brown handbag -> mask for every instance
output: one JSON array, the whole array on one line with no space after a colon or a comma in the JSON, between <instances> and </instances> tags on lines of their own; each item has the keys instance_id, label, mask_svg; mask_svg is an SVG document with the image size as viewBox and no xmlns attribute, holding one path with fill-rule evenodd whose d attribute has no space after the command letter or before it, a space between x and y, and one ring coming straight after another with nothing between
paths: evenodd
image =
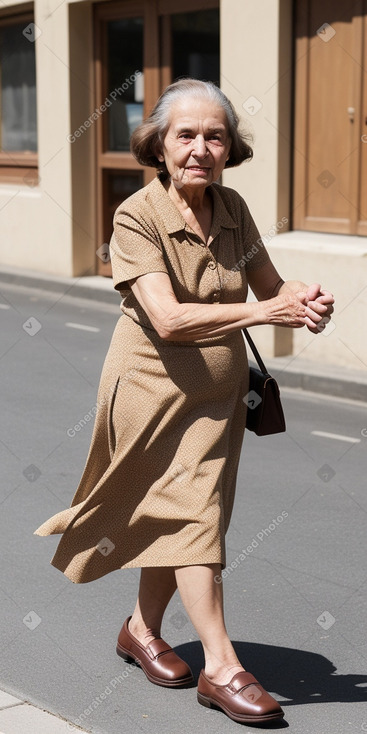
<instances>
[{"instance_id":1,"label":"brown handbag","mask_svg":"<svg viewBox=\"0 0 367 734\"><path fill-rule=\"evenodd\" d=\"M242 330L260 369L249 367L249 390L247 394L243 399L248 407L247 413L246 424L247 429L253 431L256 435L261 436L284 432L286 429L284 414L280 398L280 393L278 385L275 379L268 372L253 341L246 328Z\"/></svg>"}]
</instances>

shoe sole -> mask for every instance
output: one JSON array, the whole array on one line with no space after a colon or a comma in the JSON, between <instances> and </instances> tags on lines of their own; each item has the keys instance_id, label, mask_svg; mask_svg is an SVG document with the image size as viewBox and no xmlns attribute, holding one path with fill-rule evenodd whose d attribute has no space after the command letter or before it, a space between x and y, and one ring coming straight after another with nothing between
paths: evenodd
<instances>
[{"instance_id":1,"label":"shoe sole","mask_svg":"<svg viewBox=\"0 0 367 734\"><path fill-rule=\"evenodd\" d=\"M220 711L226 714L228 717L237 722L251 724L262 723L274 720L278 720L284 717L284 712L264 715L260 716L256 715L253 716L249 715L245 715L235 714L218 702L198 692L197 695L197 699L200 704L208 708L212 708Z\"/></svg>"},{"instance_id":2,"label":"shoe sole","mask_svg":"<svg viewBox=\"0 0 367 734\"><path fill-rule=\"evenodd\" d=\"M142 669L149 681L159 686L176 688L180 687L184 687L194 682L193 676L188 677L171 681L167 681L163 679L153 676L145 667L139 659L131 655L131 653L123 648L117 643L116 650L117 654L127 662L136 664L138 666Z\"/></svg>"}]
</instances>

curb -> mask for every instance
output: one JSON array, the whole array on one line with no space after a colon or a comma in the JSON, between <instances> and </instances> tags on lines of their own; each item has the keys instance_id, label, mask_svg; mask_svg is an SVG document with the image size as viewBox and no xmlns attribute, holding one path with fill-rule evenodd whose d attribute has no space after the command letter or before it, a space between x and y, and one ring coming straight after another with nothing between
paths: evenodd
<instances>
[{"instance_id":1,"label":"curb","mask_svg":"<svg viewBox=\"0 0 367 734\"><path fill-rule=\"evenodd\" d=\"M324 366L322 372L317 364L304 360L299 360L293 354L288 357L278 357L266 360L267 367L278 382L280 388L289 388L312 392L334 397L358 401L367 402L367 372L330 365ZM0 284L20 286L53 292L62 293L71 297L88 299L109 304L114 304L119 308L120 298L119 293L113 289L112 279L108 277L86 274L79 277L63 277L51 274L45 274L35 271L2 266L0 273Z\"/></svg>"},{"instance_id":2,"label":"curb","mask_svg":"<svg viewBox=\"0 0 367 734\"><path fill-rule=\"evenodd\" d=\"M89 270L85 275L78 277L63 277L51 274L44 274L37 271L24 270L2 266L0 273L0 285L4 284L20 286L53 292L62 293L71 297L80 297L119 305L120 301L120 296L118 292L114 290L111 278L95 275L88 275Z\"/></svg>"},{"instance_id":3,"label":"curb","mask_svg":"<svg viewBox=\"0 0 367 734\"><path fill-rule=\"evenodd\" d=\"M0 734L17 734L21 731L27 732L27 734L41 734L45 733L60 734L66 734L69 732L74 732L74 734L91 734L73 723L27 701L19 698L0 689Z\"/></svg>"},{"instance_id":4,"label":"curb","mask_svg":"<svg viewBox=\"0 0 367 734\"><path fill-rule=\"evenodd\" d=\"M367 403L367 372L330 365L326 365L321 373L316 364L305 360L298 360L295 356L274 358L267 361L266 365L269 371L276 379L280 388L288 388L321 394L327 397L333 397Z\"/></svg>"}]
</instances>

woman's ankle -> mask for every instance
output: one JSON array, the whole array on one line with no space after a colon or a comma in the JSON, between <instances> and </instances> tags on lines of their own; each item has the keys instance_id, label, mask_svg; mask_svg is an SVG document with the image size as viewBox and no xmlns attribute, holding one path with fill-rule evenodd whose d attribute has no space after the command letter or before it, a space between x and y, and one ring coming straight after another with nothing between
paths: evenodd
<instances>
[{"instance_id":1,"label":"woman's ankle","mask_svg":"<svg viewBox=\"0 0 367 734\"><path fill-rule=\"evenodd\" d=\"M135 619L133 614L129 621L128 625L128 629L132 636L136 638L140 643L146 647L152 640L160 637L160 627L147 627L145 623L142 618L138 619Z\"/></svg>"},{"instance_id":2,"label":"woman's ankle","mask_svg":"<svg viewBox=\"0 0 367 734\"><path fill-rule=\"evenodd\" d=\"M206 664L205 669L205 674L209 679L212 682L218 685L226 685L236 674L245 670L241 663L237 662L232 664L223 665Z\"/></svg>"}]
</instances>

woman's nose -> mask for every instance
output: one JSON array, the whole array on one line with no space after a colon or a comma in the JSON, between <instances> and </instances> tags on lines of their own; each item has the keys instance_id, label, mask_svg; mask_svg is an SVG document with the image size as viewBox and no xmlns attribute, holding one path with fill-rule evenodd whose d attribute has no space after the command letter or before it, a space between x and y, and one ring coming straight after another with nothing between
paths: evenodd
<instances>
[{"instance_id":1,"label":"woman's nose","mask_svg":"<svg viewBox=\"0 0 367 734\"><path fill-rule=\"evenodd\" d=\"M202 135L197 135L194 141L194 146L193 151L194 155L195 155L201 158L206 156L208 151L207 150L206 142L204 136Z\"/></svg>"}]
</instances>

